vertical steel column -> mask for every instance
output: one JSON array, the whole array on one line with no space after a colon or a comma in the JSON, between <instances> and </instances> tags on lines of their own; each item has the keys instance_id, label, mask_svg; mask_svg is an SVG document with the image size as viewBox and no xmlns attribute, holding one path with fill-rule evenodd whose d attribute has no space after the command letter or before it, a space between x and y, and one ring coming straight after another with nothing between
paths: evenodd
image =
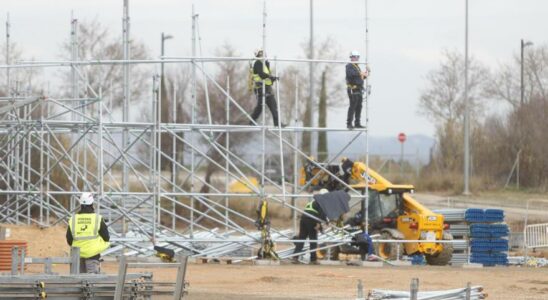
<instances>
[{"instance_id":1,"label":"vertical steel column","mask_svg":"<svg viewBox=\"0 0 548 300\"><path fill-rule=\"evenodd\" d=\"M98 198L97 213L100 214L101 201L105 200L104 199L104 180L103 175L104 159L103 155L104 151L103 147L103 129L104 131L103 122L103 102L102 87L99 87L99 100L97 104L98 108L98 143L99 147L98 152L97 173L98 185L98 192L99 196Z\"/></svg>"},{"instance_id":2,"label":"vertical steel column","mask_svg":"<svg viewBox=\"0 0 548 300\"><path fill-rule=\"evenodd\" d=\"M156 191L154 201L155 205L153 211L154 211L155 219L153 226L153 241L155 241L157 227L161 222L161 202L162 198L161 195L162 191L161 182L161 172L162 168L161 159L162 150L161 127L162 120L161 116L162 104L162 98L161 77L156 80L158 85L157 90L157 107L156 114L157 112L155 127L156 125L156 129L157 139L156 137L157 144L155 147L157 152L156 161L156 173Z\"/></svg>"},{"instance_id":3,"label":"vertical steel column","mask_svg":"<svg viewBox=\"0 0 548 300\"><path fill-rule=\"evenodd\" d=\"M229 179L230 167L229 163L230 153L230 131L228 127L230 124L230 78L231 77L227 76L226 93L226 121L227 129L225 133L226 154L225 165L225 193L229 194ZM225 230L228 231L228 226L229 214L228 210L229 206L229 197L225 195Z\"/></svg>"},{"instance_id":4,"label":"vertical steel column","mask_svg":"<svg viewBox=\"0 0 548 300\"><path fill-rule=\"evenodd\" d=\"M158 75L153 75L153 97L152 101L153 105L153 131L152 129L153 140L151 147L152 158L153 164L151 165L153 182L152 209L153 213L152 228L152 241L155 242L157 222L159 221L157 214L157 210L160 199L159 195L160 193L160 177L161 165L160 158L161 153L160 140L160 121L161 109L160 105L161 89L159 85Z\"/></svg>"},{"instance_id":5,"label":"vertical steel column","mask_svg":"<svg viewBox=\"0 0 548 300\"><path fill-rule=\"evenodd\" d=\"M71 61L74 63L77 59L77 31L78 21L74 17L72 12L71 14ZM78 165L70 164L72 182L76 183L71 186L72 193L70 203L70 211L74 210L76 206L75 200L76 200L78 190L77 181L78 183L78 178L76 170L78 167ZM71 67L71 96L73 100L79 99L79 93L77 85L78 80L76 70L76 65L72 64ZM79 163L80 159L79 154L81 150L81 144L78 144L78 146L71 149L71 156L75 162ZM71 116L71 120L75 121L81 118L72 110ZM73 128L71 132L76 137L73 136L72 140L76 140L79 129ZM74 100L71 105L75 109L78 105ZM85 186L82 187L85 189Z\"/></svg>"},{"instance_id":6,"label":"vertical steel column","mask_svg":"<svg viewBox=\"0 0 548 300\"><path fill-rule=\"evenodd\" d=\"M40 202L39 215L40 223L44 224L43 223L44 219L44 198L45 200L44 193L45 192L44 187L44 134L43 136L44 130L44 119L45 103L46 99L42 98L39 103L40 107L40 131L38 135L40 140L40 146L39 169L40 167L39 174L40 196Z\"/></svg>"},{"instance_id":7,"label":"vertical steel column","mask_svg":"<svg viewBox=\"0 0 548 300\"><path fill-rule=\"evenodd\" d=\"M310 103L310 107L307 107L308 112L305 112L309 114L310 123L310 127L314 127L314 115L313 110L315 90L314 83L314 66L315 68L314 62L310 61L309 66L309 89ZM309 4L310 14L310 18L309 31L310 29L309 52L310 60L314 60L314 41L313 4L314 0L310 0ZM318 146L314 147L315 135L313 130L309 135L309 142L310 151L309 155L313 155L314 157L318 157L317 152L317 147Z\"/></svg>"},{"instance_id":8,"label":"vertical steel column","mask_svg":"<svg viewBox=\"0 0 548 300\"><path fill-rule=\"evenodd\" d=\"M6 65L10 65L10 27L11 27L10 23L9 12L7 14L6 24L5 22L6 28L6 42L5 59ZM10 67L6 68L6 96L8 96L11 94L10 91Z\"/></svg>"},{"instance_id":9,"label":"vertical steel column","mask_svg":"<svg viewBox=\"0 0 548 300\"><path fill-rule=\"evenodd\" d=\"M9 13L7 13L7 17L5 25L6 25L6 40L5 61L6 65L10 65L10 22ZM6 96L11 96L10 85L10 68L6 68ZM17 180L10 171L7 180L7 187L12 188L16 186ZM14 160L15 155L10 155L7 160L8 160L8 167L11 171L13 169L16 162L15 158ZM14 148L16 144L16 138L10 142L9 148L10 150ZM13 198L13 195L6 195L7 204L8 206ZM16 132L16 129L10 128L10 131ZM11 117L8 119L15 119L15 116Z\"/></svg>"},{"instance_id":10,"label":"vertical steel column","mask_svg":"<svg viewBox=\"0 0 548 300\"><path fill-rule=\"evenodd\" d=\"M464 102L465 106L464 119L464 188L463 195L470 195L469 183L470 169L470 105L468 95L468 67L469 61L468 54L468 0L465 0L465 47L464 86Z\"/></svg>"},{"instance_id":11,"label":"vertical steel column","mask_svg":"<svg viewBox=\"0 0 548 300\"><path fill-rule=\"evenodd\" d=\"M23 154L27 154L23 158L23 168L26 172L22 175L22 179L23 185L26 182L25 190L30 191L32 188L30 180L31 160L31 134L32 128L28 127L29 126L24 125L28 131L28 133L24 141L25 143L23 149ZM31 109L32 104L24 105L24 118L27 122L32 120L31 115L32 110ZM31 225L31 207L34 201L30 201L26 204L27 210L26 208L27 216L26 214L27 221L27 225ZM24 97L28 97L29 93L25 90ZM26 197L33 197L31 194ZM26 173L26 181L25 179L25 175Z\"/></svg>"},{"instance_id":12,"label":"vertical steel column","mask_svg":"<svg viewBox=\"0 0 548 300\"><path fill-rule=\"evenodd\" d=\"M50 189L50 180L51 172L47 174L47 178L43 178L46 180L47 200L47 204L49 208L50 206L50 197L49 193ZM46 111L46 121L49 117L50 108L49 105L49 101L45 101ZM50 170L50 156L49 153L46 157L46 170ZM50 222L51 209L48 209L46 217L46 224L49 224ZM50 147L51 139L51 134L47 132L47 138L46 143L48 148ZM40 176L44 176L43 172Z\"/></svg>"},{"instance_id":13,"label":"vertical steel column","mask_svg":"<svg viewBox=\"0 0 548 300\"><path fill-rule=\"evenodd\" d=\"M172 166L172 192L175 192L178 176L178 170L175 161L177 161L177 149L176 145L177 141L175 134L175 132L172 136L172 159L173 157ZM172 123L176 124L177 122L176 114L177 110L177 87L175 82L173 87L172 102ZM176 226L176 220L175 216L176 210L176 206L175 202L172 202L172 230L176 231L175 230ZM177 197L174 198L177 199Z\"/></svg>"},{"instance_id":14,"label":"vertical steel column","mask_svg":"<svg viewBox=\"0 0 548 300\"><path fill-rule=\"evenodd\" d=\"M276 96L278 124L279 147L280 155L280 166L281 170L282 188L283 205L285 206L286 202L285 171L284 161L283 140L282 132L281 128L282 124L281 111L281 107L279 93L280 80L276 85ZM278 77L278 72L277 61L276 59L275 66L276 70L275 71L275 76ZM266 109L265 112L266 115Z\"/></svg>"},{"instance_id":15,"label":"vertical steel column","mask_svg":"<svg viewBox=\"0 0 548 300\"><path fill-rule=\"evenodd\" d=\"M266 98L266 88L265 79L262 82L262 90L263 92L261 101L262 109L262 125L261 129L262 139L261 168L261 183L260 196L258 200L258 207L259 207L261 200L265 198L265 177L266 141L266 104L265 106ZM266 8L266 0L263 0L263 33L262 37L263 49L262 63L264 67L266 64L266 19L267 15Z\"/></svg>"},{"instance_id":16,"label":"vertical steel column","mask_svg":"<svg viewBox=\"0 0 548 300\"><path fill-rule=\"evenodd\" d=\"M196 22L197 14L195 14L194 5L192 5L192 60L191 58L192 66L192 103L191 124L196 124L196 116L197 94L196 62L195 60L196 54ZM190 192L194 194L194 185L195 181L194 177L195 169L195 151L193 147L191 147L191 183ZM191 201L190 222L190 237L193 238L194 222L194 211L195 201L194 196L189 197ZM193 145L196 144L195 137L195 132L191 130L191 140Z\"/></svg>"},{"instance_id":17,"label":"vertical steel column","mask_svg":"<svg viewBox=\"0 0 548 300\"><path fill-rule=\"evenodd\" d=\"M363 218L365 218L365 232L368 233L369 228L369 216L368 218L369 210L369 166L370 168L369 161L369 95L370 91L369 78L369 73L365 81L365 121L366 133L365 137L366 167L365 190L365 210ZM369 51L369 38L368 15L368 0L365 0L365 67L368 71Z\"/></svg>"},{"instance_id":18,"label":"vertical steel column","mask_svg":"<svg viewBox=\"0 0 548 300\"><path fill-rule=\"evenodd\" d=\"M299 172L298 155L297 151L293 150L294 155L293 160L293 194L296 195L298 188L298 176ZM297 127L299 116L298 104L299 102L299 84L298 77L296 74L295 79L295 92L294 115L294 127ZM296 235L297 231L297 213L295 209L292 209L293 231ZM298 133L295 129L293 132L293 140L295 147L299 149L299 144ZM297 197L293 195L291 205L296 208L296 203Z\"/></svg>"},{"instance_id":19,"label":"vertical steel column","mask_svg":"<svg viewBox=\"0 0 548 300\"><path fill-rule=\"evenodd\" d=\"M130 45L129 36L130 28L129 5L129 0L124 0L123 5L123 58L126 63L123 64L123 111L122 118L124 123L128 123L129 119L130 87L129 86L129 65L127 62L130 58ZM129 190L128 163L122 162L122 190L127 193ZM130 146L129 139L129 134L128 127L125 125L122 133L122 151L125 151L126 148ZM126 231L126 219L124 215L122 218L122 236L125 237ZM125 201L121 201L121 205L125 211Z\"/></svg>"}]
</instances>

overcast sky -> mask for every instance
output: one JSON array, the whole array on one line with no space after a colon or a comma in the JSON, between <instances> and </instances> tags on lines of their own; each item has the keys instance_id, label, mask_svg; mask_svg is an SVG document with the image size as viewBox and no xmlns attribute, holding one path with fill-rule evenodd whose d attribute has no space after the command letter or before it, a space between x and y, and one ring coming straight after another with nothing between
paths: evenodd
<instances>
[{"instance_id":1,"label":"overcast sky","mask_svg":"<svg viewBox=\"0 0 548 300\"><path fill-rule=\"evenodd\" d=\"M425 74L437 66L443 49L464 50L464 0L369 0L370 53L369 60L372 70L371 82L373 90L370 107L371 135L396 136L398 132L433 135L435 129L429 121L417 113L420 90L425 86ZM166 54L172 56L190 54L191 6L195 2L196 12L200 14L200 30L204 55L213 55L214 48L226 41L236 46L243 56L251 56L253 49L262 44L262 0L195 0L130 0L131 36L146 43L153 55L159 55L161 31L171 34L176 38L166 42ZM11 21L11 37L24 51L26 55L41 59L58 58L60 44L69 36L71 10L79 20L97 18L115 33L122 33L122 0L2 0L1 19L9 12ZM492 67L507 61L518 52L521 38L533 41L536 45L547 44L548 0L470 0L470 53ZM341 47L340 59L346 59L349 51L353 49L365 52L364 30L365 22L364 0L314 0L315 35L318 40L330 35ZM301 43L309 38L309 0L267 0L267 50L269 56L302 57ZM344 126L346 107L329 111L329 126Z\"/></svg>"}]
</instances>

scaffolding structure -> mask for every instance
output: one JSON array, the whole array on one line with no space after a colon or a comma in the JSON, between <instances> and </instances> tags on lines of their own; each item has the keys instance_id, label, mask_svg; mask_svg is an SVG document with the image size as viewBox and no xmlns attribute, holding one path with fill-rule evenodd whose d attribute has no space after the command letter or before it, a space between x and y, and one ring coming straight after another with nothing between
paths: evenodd
<instances>
[{"instance_id":1,"label":"scaffolding structure","mask_svg":"<svg viewBox=\"0 0 548 300\"><path fill-rule=\"evenodd\" d=\"M197 256L218 257L232 255L243 249L258 249L261 245L260 232L254 229L256 217L237 210L233 203L244 201L258 203L264 199L289 214L287 225L270 227L274 242L292 244L299 215L306 214L302 208L313 195L306 191L314 177L301 186L298 181L300 166L310 155L302 151L300 137L303 132L343 132L350 137L341 150L323 162L311 162L343 185L351 196L351 206L368 205L368 194L352 188L324 166L338 162L353 143L364 143L365 156L368 157L368 84L365 92L366 129L303 127L299 120L299 94L293 99L280 99L279 83L275 88L278 110L283 106L294 106L292 121L287 127L275 126L267 126L264 96L262 120L252 125L247 124L252 120L249 114L230 93L229 88L221 86L207 71L203 64L222 61L247 62L257 58L245 57L203 57L197 54L197 15L192 8L192 55L188 57L164 57L142 60L131 59L129 1L124 0L123 33L123 60L80 60L78 56L78 20L71 20L71 61L10 61L8 52L5 65L0 66L6 73L6 96L0 98L0 223L33 224L44 227L66 223L69 217L78 210L77 199L82 191L96 193L96 210L108 220L113 245L105 254L152 255L154 245L165 246ZM192 67L191 110L191 123L175 123L176 101L173 101L173 120L162 120L162 76L151 74L152 88L150 100L146 105L150 110L151 121L131 121L131 66L144 64L188 64ZM19 88L10 79L10 71L27 68L71 68L71 97L55 94L37 95ZM92 87L81 68L103 65L123 65L123 98L121 119L116 117L109 97ZM242 134L253 135L260 143L260 161L250 162L246 154L235 150L233 136ZM207 88L209 83L226 97L226 120L213 120ZM353 235L335 229L326 232L321 238L332 246L348 242ZM345 64L349 62L334 60L268 58L272 63ZM205 180L203 168L206 163L214 165L224 176L224 184L215 184ZM274 152L279 164L276 174L270 174L265 170L268 152ZM238 181L250 191L245 193L229 192L230 181ZM198 123L197 108L202 105L206 107L208 123ZM229 110L236 110L245 118L244 122L230 120ZM266 49L266 1L263 16L263 49ZM189 152L190 162L181 162L180 145ZM206 96L198 100L197 86L203 82ZM168 151L162 147L162 139L171 139L172 150ZM9 50L9 19L6 23L6 43ZM169 161L170 171L162 170L161 161ZM283 251L285 258L292 255L289 247ZM251 181L251 177L259 178L258 187Z\"/></svg>"}]
</instances>

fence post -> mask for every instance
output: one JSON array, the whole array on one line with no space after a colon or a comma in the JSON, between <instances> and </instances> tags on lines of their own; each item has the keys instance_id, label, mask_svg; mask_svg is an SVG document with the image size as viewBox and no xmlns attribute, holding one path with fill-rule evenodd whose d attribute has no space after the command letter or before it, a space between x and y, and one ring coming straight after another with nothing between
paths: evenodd
<instances>
[{"instance_id":1,"label":"fence post","mask_svg":"<svg viewBox=\"0 0 548 300\"><path fill-rule=\"evenodd\" d=\"M185 279L187 263L188 257L181 254L179 254L178 262L179 260L180 264L178 267L177 276L174 294L174 300L178 300L184 297L185 287Z\"/></svg>"},{"instance_id":2,"label":"fence post","mask_svg":"<svg viewBox=\"0 0 548 300\"><path fill-rule=\"evenodd\" d=\"M126 279L127 267L126 258L123 254L120 258L119 263L119 268L117 282L115 290L114 299L115 300L121 300L123 299L123 295L125 280Z\"/></svg>"},{"instance_id":3,"label":"fence post","mask_svg":"<svg viewBox=\"0 0 548 300\"><path fill-rule=\"evenodd\" d=\"M71 251L70 253L71 257L70 270L70 274L79 274L80 270L80 248L78 247L71 247Z\"/></svg>"},{"instance_id":4,"label":"fence post","mask_svg":"<svg viewBox=\"0 0 548 300\"><path fill-rule=\"evenodd\" d=\"M11 255L12 259L11 264L11 275L17 275L18 271L18 248L19 247L15 246L13 248L12 246L12 251Z\"/></svg>"},{"instance_id":5,"label":"fence post","mask_svg":"<svg viewBox=\"0 0 548 300\"><path fill-rule=\"evenodd\" d=\"M359 281L358 279L357 292L357 300L362 300L366 299L364 297L363 284L361 278Z\"/></svg>"},{"instance_id":6,"label":"fence post","mask_svg":"<svg viewBox=\"0 0 548 300\"><path fill-rule=\"evenodd\" d=\"M414 278L411 280L410 291L410 300L418 300L419 278Z\"/></svg>"},{"instance_id":7,"label":"fence post","mask_svg":"<svg viewBox=\"0 0 548 300\"><path fill-rule=\"evenodd\" d=\"M20 274L22 275L24 274L25 262L25 248L22 247L21 249L20 262Z\"/></svg>"},{"instance_id":8,"label":"fence post","mask_svg":"<svg viewBox=\"0 0 548 300\"><path fill-rule=\"evenodd\" d=\"M45 258L44 267L44 273L50 275L48 274L52 274L52 261L51 257L47 257Z\"/></svg>"}]
</instances>

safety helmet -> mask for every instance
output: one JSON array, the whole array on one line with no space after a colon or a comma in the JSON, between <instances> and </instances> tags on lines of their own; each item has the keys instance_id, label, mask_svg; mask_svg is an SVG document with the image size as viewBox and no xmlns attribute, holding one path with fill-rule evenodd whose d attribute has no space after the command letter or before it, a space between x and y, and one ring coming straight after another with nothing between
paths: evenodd
<instances>
[{"instance_id":1,"label":"safety helmet","mask_svg":"<svg viewBox=\"0 0 548 300\"><path fill-rule=\"evenodd\" d=\"M254 53L255 57L258 57L263 55L264 53L263 49L262 48L258 48L256 49L255 49Z\"/></svg>"},{"instance_id":2,"label":"safety helmet","mask_svg":"<svg viewBox=\"0 0 548 300\"><path fill-rule=\"evenodd\" d=\"M323 188L321 190L320 188L319 194L325 194L329 192L327 189Z\"/></svg>"},{"instance_id":3,"label":"safety helmet","mask_svg":"<svg viewBox=\"0 0 548 300\"><path fill-rule=\"evenodd\" d=\"M85 192L81 194L79 201L81 205L92 205L94 201L93 193Z\"/></svg>"},{"instance_id":4,"label":"safety helmet","mask_svg":"<svg viewBox=\"0 0 548 300\"><path fill-rule=\"evenodd\" d=\"M360 55L359 51L355 50L353 50L352 52L351 50L349 57L360 57Z\"/></svg>"}]
</instances>

